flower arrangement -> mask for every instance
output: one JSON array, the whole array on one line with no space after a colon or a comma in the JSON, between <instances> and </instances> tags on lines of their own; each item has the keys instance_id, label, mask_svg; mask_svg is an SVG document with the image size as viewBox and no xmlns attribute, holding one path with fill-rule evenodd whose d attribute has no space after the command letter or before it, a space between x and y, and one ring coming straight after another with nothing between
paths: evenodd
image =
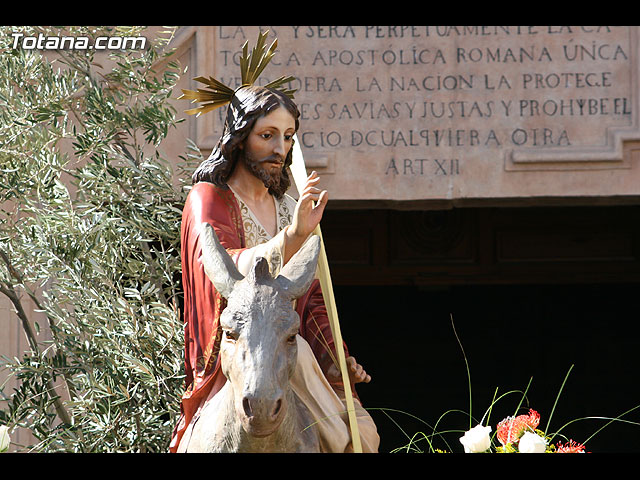
<instances>
[{"instance_id":1,"label":"flower arrangement","mask_svg":"<svg viewBox=\"0 0 640 480\"><path fill-rule=\"evenodd\" d=\"M530 408L528 414L507 417L497 424L496 436L501 445L495 448L496 453L585 453L584 445L571 440L565 443L560 442L553 444L548 436L538 428L541 414ZM492 442L490 437L491 427L479 424L466 432L460 439L466 453L478 453L491 452Z\"/></svg>"},{"instance_id":2,"label":"flower arrangement","mask_svg":"<svg viewBox=\"0 0 640 480\"><path fill-rule=\"evenodd\" d=\"M427 453L445 453L457 451L448 442L448 435L454 433L467 453L586 453L585 446L597 433L612 423L618 421L633 425L640 426L640 422L632 421L622 418L640 408L640 404L634 406L616 417L587 417L571 420L554 432L550 434L549 425L559 399L573 366L572 364L563 381L548 419L546 432L539 427L541 417L539 413L528 406L527 393L531 384L532 377L524 391L514 390L503 393L499 396L497 388L491 403L479 422L472 415L471 377L469 365L451 317L452 328L462 351L467 370L467 376L469 391L469 408L468 412L457 409L448 410L438 418L434 426L413 415L408 415L428 427L431 431L418 431L410 437L391 416L389 412L406 413L390 409L379 409L400 428L409 441L406 445L393 449L390 453L408 452ZM528 410L526 414L507 416L496 425L496 433L492 436L488 418L497 402L511 394L521 394L521 399L515 410L517 413L525 403ZM581 444L559 433L568 425L579 420L590 420L606 421L606 422ZM462 413L469 418L469 430L459 430L456 426L452 429L441 427L442 419L452 413ZM435 446L435 440L445 443L445 449ZM557 437L565 439L564 441L554 441ZM422 442L427 443L426 447L418 445ZM470 426L477 421L475 428ZM462 432L463 437L457 437Z\"/></svg>"}]
</instances>

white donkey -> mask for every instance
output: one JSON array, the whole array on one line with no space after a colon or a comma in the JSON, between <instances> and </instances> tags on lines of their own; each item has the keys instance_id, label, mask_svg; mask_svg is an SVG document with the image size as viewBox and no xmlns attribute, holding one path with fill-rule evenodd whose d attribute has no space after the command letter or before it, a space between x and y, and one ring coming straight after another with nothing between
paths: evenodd
<instances>
[{"instance_id":1,"label":"white donkey","mask_svg":"<svg viewBox=\"0 0 640 480\"><path fill-rule=\"evenodd\" d=\"M316 452L320 450L316 429L308 428L314 421L307 408L290 387L289 380L295 369L297 357L297 334L300 320L292 305L292 300L301 296L307 291L314 277L321 240L314 234L291 259L276 278L272 278L266 259L258 258L247 276L240 274L232 260L220 243L212 227L204 222L202 260L206 272L217 290L228 301L220 319L223 334L220 351L221 368L227 380L217 395L207 403L195 425L187 448L188 452Z\"/></svg>"}]
</instances>

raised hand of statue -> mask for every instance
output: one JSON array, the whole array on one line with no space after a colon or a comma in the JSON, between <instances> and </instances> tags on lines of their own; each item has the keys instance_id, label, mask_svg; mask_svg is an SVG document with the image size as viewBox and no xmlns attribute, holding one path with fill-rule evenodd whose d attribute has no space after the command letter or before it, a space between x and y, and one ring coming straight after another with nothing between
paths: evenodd
<instances>
[{"instance_id":1,"label":"raised hand of statue","mask_svg":"<svg viewBox=\"0 0 640 480\"><path fill-rule=\"evenodd\" d=\"M293 216L292 224L287 227L285 238L286 243L285 248L284 263L286 263L315 229L321 220L324 210L328 200L328 191L317 188L316 186L320 179L317 173L314 170L309 176L296 205Z\"/></svg>"},{"instance_id":2,"label":"raised hand of statue","mask_svg":"<svg viewBox=\"0 0 640 480\"><path fill-rule=\"evenodd\" d=\"M314 230L321 220L324 210L328 200L328 191L320 189L316 187L320 178L314 170L309 176L299 198L294 212L292 224L292 233L305 239Z\"/></svg>"},{"instance_id":3,"label":"raised hand of statue","mask_svg":"<svg viewBox=\"0 0 640 480\"><path fill-rule=\"evenodd\" d=\"M352 384L361 383L369 383L371 380L371 376L367 374L362 365L358 364L354 356L350 356L346 358L347 371ZM342 377L339 368L335 364L331 364L326 373L327 379L330 383L337 383L342 381Z\"/></svg>"}]
</instances>

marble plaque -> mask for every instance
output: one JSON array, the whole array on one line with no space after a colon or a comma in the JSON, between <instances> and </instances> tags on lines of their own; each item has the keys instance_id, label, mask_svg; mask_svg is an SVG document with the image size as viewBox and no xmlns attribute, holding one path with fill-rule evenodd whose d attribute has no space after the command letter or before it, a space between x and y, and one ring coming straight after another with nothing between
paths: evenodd
<instances>
[{"instance_id":1,"label":"marble plaque","mask_svg":"<svg viewBox=\"0 0 640 480\"><path fill-rule=\"evenodd\" d=\"M208 29L209 43L215 53L210 74L231 86L240 85L239 62L241 46L247 39L252 46L259 30L270 30L269 41L278 38L278 52L260 80L264 83L289 73L297 78L290 86L297 89L295 97L301 111L301 126L298 137L308 169L317 169L333 201L412 202L449 205L520 200L587 198L632 198L640 193L637 169L640 134L638 126L638 27L524 26L219 26ZM222 110L214 112L216 135L221 127Z\"/></svg>"}]
</instances>

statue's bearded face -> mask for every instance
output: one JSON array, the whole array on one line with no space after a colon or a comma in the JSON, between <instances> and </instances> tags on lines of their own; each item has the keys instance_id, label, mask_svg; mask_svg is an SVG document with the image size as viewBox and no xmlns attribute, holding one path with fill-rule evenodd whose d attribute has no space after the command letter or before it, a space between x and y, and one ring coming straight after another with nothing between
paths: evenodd
<instances>
[{"instance_id":1,"label":"statue's bearded face","mask_svg":"<svg viewBox=\"0 0 640 480\"><path fill-rule=\"evenodd\" d=\"M248 170L255 176L261 180L266 188L277 188L280 182L282 165L283 160L274 155L264 158L255 158L246 149L241 158Z\"/></svg>"},{"instance_id":2,"label":"statue's bearded face","mask_svg":"<svg viewBox=\"0 0 640 480\"><path fill-rule=\"evenodd\" d=\"M277 187L280 181L285 159L292 146L293 138L295 131L295 118L284 108L280 107L257 119L244 144L242 159L249 171L262 181L267 188Z\"/></svg>"}]
</instances>

